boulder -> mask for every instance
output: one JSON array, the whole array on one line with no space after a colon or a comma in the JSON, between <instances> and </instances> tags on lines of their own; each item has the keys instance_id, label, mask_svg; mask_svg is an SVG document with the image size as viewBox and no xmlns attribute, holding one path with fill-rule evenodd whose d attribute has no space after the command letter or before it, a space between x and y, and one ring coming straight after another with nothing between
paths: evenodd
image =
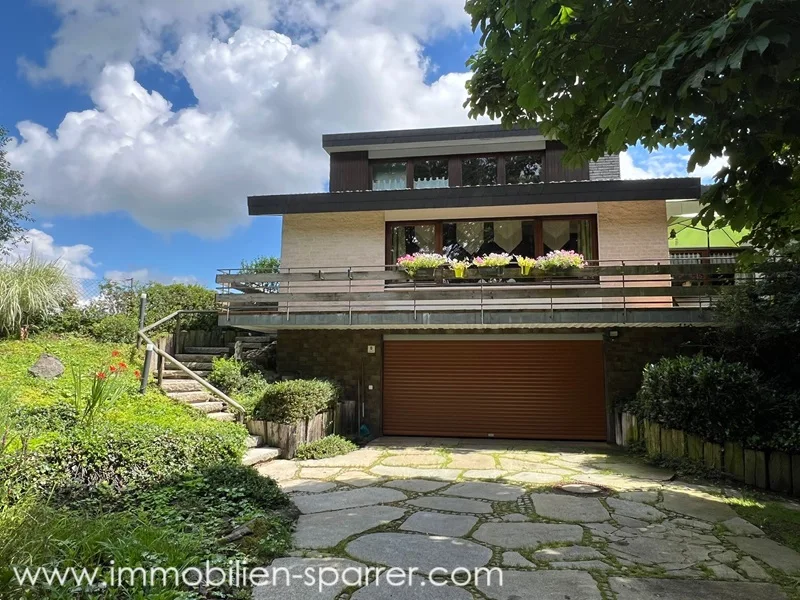
<instances>
[{"instance_id":1,"label":"boulder","mask_svg":"<svg viewBox=\"0 0 800 600\"><path fill-rule=\"evenodd\" d=\"M259 349L244 351L242 354L242 359L245 363L249 363L261 373L275 372L276 368L277 341L274 341Z\"/></svg>"},{"instance_id":2,"label":"boulder","mask_svg":"<svg viewBox=\"0 0 800 600\"><path fill-rule=\"evenodd\" d=\"M47 353L43 353L33 365L28 369L28 373L34 377L49 380L55 379L61 376L65 370L63 363L56 357Z\"/></svg>"}]
</instances>

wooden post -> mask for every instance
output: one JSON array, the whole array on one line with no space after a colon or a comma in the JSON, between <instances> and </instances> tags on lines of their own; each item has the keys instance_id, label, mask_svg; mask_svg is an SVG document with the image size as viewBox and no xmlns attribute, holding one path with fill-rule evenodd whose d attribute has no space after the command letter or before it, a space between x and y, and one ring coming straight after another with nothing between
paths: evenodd
<instances>
[{"instance_id":1,"label":"wooden post","mask_svg":"<svg viewBox=\"0 0 800 600\"><path fill-rule=\"evenodd\" d=\"M176 322L173 343L173 355L175 356L181 353L181 314L179 313L176 318Z\"/></svg>"},{"instance_id":2,"label":"wooden post","mask_svg":"<svg viewBox=\"0 0 800 600\"><path fill-rule=\"evenodd\" d=\"M146 316L147 294L144 292L142 292L140 297L139 314L139 330L144 329ZM141 340L137 333L136 338L136 346L137 350L141 347Z\"/></svg>"},{"instance_id":3,"label":"wooden post","mask_svg":"<svg viewBox=\"0 0 800 600\"><path fill-rule=\"evenodd\" d=\"M152 359L153 361L154 348L153 344L147 344L145 357L142 371L142 375L140 387L140 393L143 394L146 392L148 382L150 374Z\"/></svg>"},{"instance_id":4,"label":"wooden post","mask_svg":"<svg viewBox=\"0 0 800 600\"><path fill-rule=\"evenodd\" d=\"M165 364L165 360L159 353L157 356L157 382L159 387L162 385L164 376ZM161 351L166 352L167 342L167 338L162 338L158 340L158 346Z\"/></svg>"}]
</instances>

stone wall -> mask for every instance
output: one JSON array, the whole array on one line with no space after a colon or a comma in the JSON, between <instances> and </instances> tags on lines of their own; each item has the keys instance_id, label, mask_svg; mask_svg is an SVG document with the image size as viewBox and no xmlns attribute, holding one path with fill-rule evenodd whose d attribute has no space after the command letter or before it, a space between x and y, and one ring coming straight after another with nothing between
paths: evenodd
<instances>
[{"instance_id":1,"label":"stone wall","mask_svg":"<svg viewBox=\"0 0 800 600\"><path fill-rule=\"evenodd\" d=\"M589 180L616 180L621 179L620 157L617 153L613 155L607 155L595 161L590 161L589 166Z\"/></svg>"}]
</instances>

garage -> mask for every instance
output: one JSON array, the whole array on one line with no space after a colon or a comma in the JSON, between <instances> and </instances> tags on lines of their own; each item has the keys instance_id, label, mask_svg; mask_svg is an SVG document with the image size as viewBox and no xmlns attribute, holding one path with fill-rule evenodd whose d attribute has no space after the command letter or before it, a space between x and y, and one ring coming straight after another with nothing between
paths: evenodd
<instances>
[{"instance_id":1,"label":"garage","mask_svg":"<svg viewBox=\"0 0 800 600\"><path fill-rule=\"evenodd\" d=\"M603 343L600 334L583 335L497 335L385 336L383 352L383 433L387 435L573 440L606 440L606 412L604 388Z\"/></svg>"}]
</instances>

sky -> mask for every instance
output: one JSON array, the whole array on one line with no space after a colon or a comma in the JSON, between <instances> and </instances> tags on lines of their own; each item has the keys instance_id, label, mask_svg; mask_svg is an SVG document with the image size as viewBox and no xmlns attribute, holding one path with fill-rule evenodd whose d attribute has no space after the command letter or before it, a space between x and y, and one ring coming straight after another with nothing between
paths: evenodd
<instances>
[{"instance_id":1,"label":"sky","mask_svg":"<svg viewBox=\"0 0 800 600\"><path fill-rule=\"evenodd\" d=\"M320 146L323 133L470 124L463 104L468 73L464 63L479 44L460 0L100 0L17 0L3 3L0 16L6 27L0 43L0 122L13 138L7 149L12 166L25 172L24 183L35 203L25 242L17 245L12 256L59 260L74 277L191 282L212 286L217 268L237 268L243 259L280 254L280 217L247 217L247 195L327 191L329 159ZM685 176L688 151L665 149L651 154L634 147L621 157L624 178ZM708 180L721 164L716 160L692 174Z\"/></svg>"}]
</instances>

